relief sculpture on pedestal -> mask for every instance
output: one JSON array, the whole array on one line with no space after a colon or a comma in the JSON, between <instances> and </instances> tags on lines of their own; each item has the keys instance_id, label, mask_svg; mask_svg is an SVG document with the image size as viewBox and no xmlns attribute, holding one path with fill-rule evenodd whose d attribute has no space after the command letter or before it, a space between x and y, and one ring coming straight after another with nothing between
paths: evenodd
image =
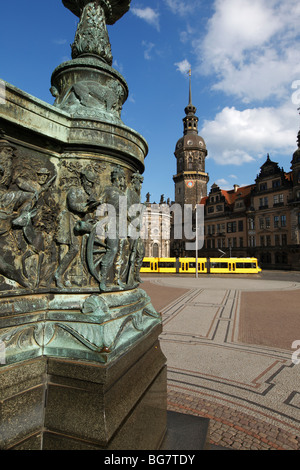
<instances>
[{"instance_id":1,"label":"relief sculpture on pedestal","mask_svg":"<svg viewBox=\"0 0 300 470\"><path fill-rule=\"evenodd\" d=\"M33 108L43 121L33 125L33 113L28 119L31 135L14 130L3 121L3 130L0 136L0 312L6 319L0 330L0 341L5 341L8 360L47 353L65 357L85 357L91 353L93 360L106 361L145 331L161 321L160 315L154 310L146 293L140 287L140 270L144 255L144 244L140 234L144 206L140 201L145 157L148 150L147 144L139 134L124 125L121 119L121 109L128 96L128 88L125 80L112 66L112 55L106 24L113 24L129 10L130 0L63 0L63 4L80 19L71 49L72 59L59 65L51 76L51 91L55 98L53 105L47 108L39 103L29 104L23 97L22 109L29 113ZM11 325L9 316L12 311L19 311L15 324ZM26 114L20 120L19 126L23 128L26 124ZM42 136L54 132L50 139Z\"/></svg>"}]
</instances>

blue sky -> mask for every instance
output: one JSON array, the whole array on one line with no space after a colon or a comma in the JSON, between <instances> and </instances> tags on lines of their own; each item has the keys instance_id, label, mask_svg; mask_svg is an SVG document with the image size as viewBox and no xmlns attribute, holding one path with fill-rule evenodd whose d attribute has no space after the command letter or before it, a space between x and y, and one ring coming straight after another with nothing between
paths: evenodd
<instances>
[{"instance_id":1,"label":"blue sky","mask_svg":"<svg viewBox=\"0 0 300 470\"><path fill-rule=\"evenodd\" d=\"M126 79L131 93L123 108L122 119L125 124L140 133L148 141L149 151L146 159L142 200L149 191L153 202L158 202L162 193L166 198L174 199L173 175L177 172L174 152L176 143L183 133L184 109L188 102L188 68L192 68L192 96L199 120L199 133L205 140L208 151L206 169L210 177L209 188L215 181L222 189L230 189L235 184L244 185L253 183L267 154L288 172L299 128L299 117L297 109L300 105L300 43L299 30L300 4L298 0L131 0L131 10L114 25L108 27L114 61L113 65ZM52 71L62 62L70 59L70 45L74 39L78 19L62 5L61 0L18 0L7 2L1 1L1 27L0 78L51 104L55 101L49 91Z\"/></svg>"}]
</instances>

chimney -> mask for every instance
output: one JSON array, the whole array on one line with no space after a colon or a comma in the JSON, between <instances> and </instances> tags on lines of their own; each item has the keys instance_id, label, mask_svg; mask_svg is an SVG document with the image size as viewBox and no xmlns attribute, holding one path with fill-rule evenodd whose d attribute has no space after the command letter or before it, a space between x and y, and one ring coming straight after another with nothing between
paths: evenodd
<instances>
[{"instance_id":1,"label":"chimney","mask_svg":"<svg viewBox=\"0 0 300 470\"><path fill-rule=\"evenodd\" d=\"M234 185L234 192L236 193L239 187L239 185L235 184Z\"/></svg>"}]
</instances>

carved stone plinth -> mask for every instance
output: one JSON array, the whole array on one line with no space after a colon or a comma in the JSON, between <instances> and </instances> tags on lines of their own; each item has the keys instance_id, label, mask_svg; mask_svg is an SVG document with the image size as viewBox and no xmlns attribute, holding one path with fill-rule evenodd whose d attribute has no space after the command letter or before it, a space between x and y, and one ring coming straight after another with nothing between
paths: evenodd
<instances>
[{"instance_id":1,"label":"carved stone plinth","mask_svg":"<svg viewBox=\"0 0 300 470\"><path fill-rule=\"evenodd\" d=\"M166 433L166 373L165 360L156 337L162 329L159 325L131 347L122 357L106 365L91 361L53 358L46 356L13 364L0 369L0 418L1 450L115 450L119 449L148 450L158 449Z\"/></svg>"}]
</instances>

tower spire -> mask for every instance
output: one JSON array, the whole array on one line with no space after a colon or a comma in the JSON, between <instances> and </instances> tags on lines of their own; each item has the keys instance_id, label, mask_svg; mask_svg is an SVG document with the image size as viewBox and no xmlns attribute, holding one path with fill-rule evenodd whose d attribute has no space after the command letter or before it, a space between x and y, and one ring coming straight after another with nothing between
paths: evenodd
<instances>
[{"instance_id":1,"label":"tower spire","mask_svg":"<svg viewBox=\"0 0 300 470\"><path fill-rule=\"evenodd\" d=\"M192 96L191 75L191 69L189 69L189 101L188 105L185 109L186 116L183 120L184 124L184 134L193 133L198 133L198 119L195 114L197 110L197 109L192 103Z\"/></svg>"},{"instance_id":2,"label":"tower spire","mask_svg":"<svg viewBox=\"0 0 300 470\"><path fill-rule=\"evenodd\" d=\"M192 103L192 99L191 84L191 67L189 70L189 105L193 104Z\"/></svg>"}]
</instances>

